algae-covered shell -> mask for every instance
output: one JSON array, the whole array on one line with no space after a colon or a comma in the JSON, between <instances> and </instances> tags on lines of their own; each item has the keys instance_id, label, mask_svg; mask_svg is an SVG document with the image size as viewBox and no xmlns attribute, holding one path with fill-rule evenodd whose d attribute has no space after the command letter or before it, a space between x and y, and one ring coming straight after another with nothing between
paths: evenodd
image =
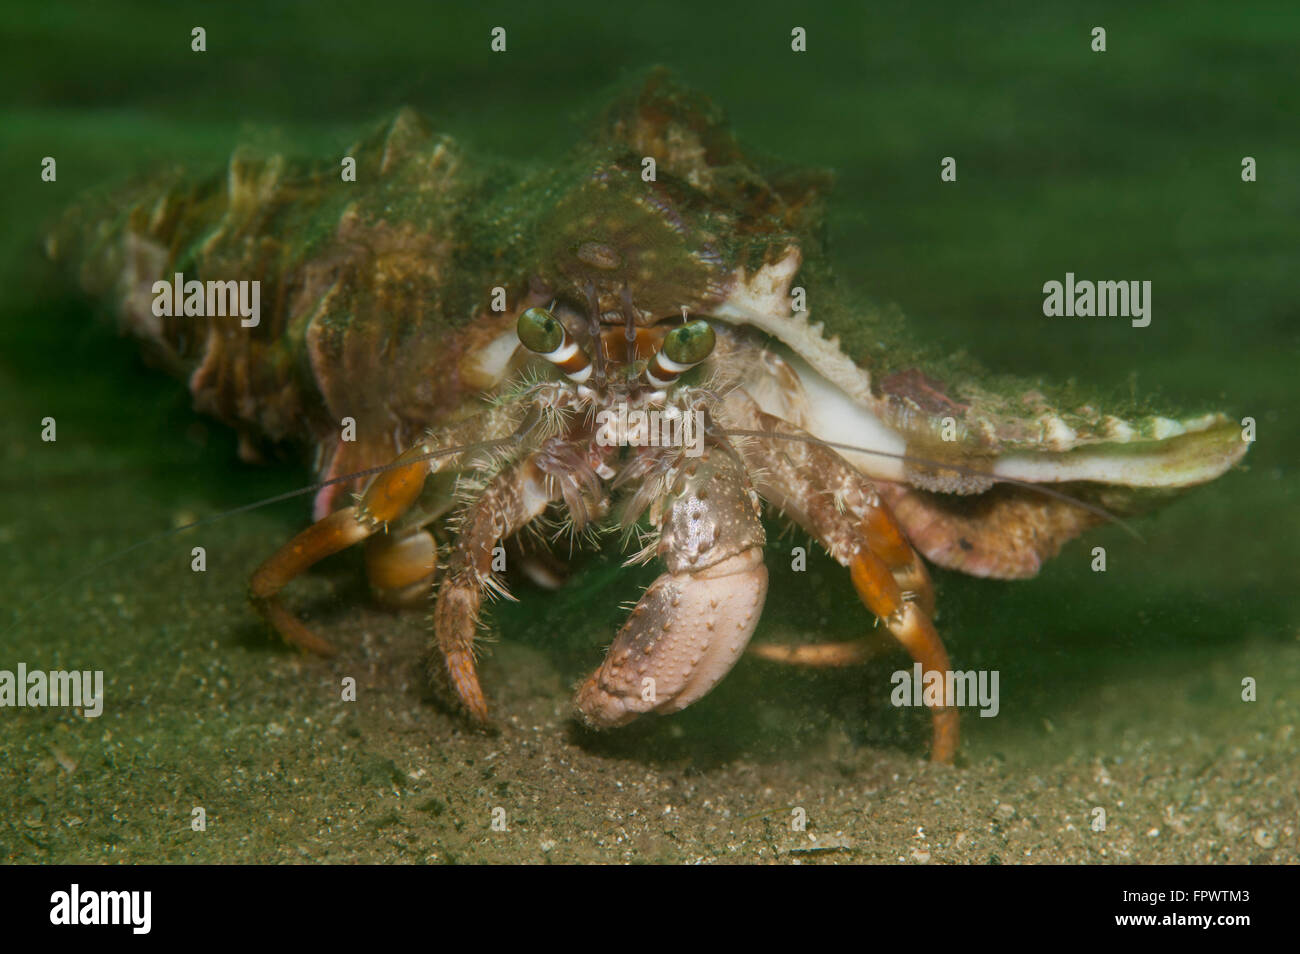
<instances>
[{"instance_id":1,"label":"algae-covered shell","mask_svg":"<svg viewBox=\"0 0 1300 954\"><path fill-rule=\"evenodd\" d=\"M454 414L509 374L515 347L514 323L521 310L556 300L634 316L643 325L681 316L682 309L762 335L798 376L807 399L796 406L784 393L755 393L764 406L824 438L876 451L844 454L879 480L920 550L939 563L983 575L1024 576L1095 517L999 480L1063 485L1075 496L1124 512L1222 474L1246 453L1237 424L1221 413L1174 414L1106 408L1044 384L996 377L908 340L901 316L842 291L829 272L819 234L829 175L754 160L743 152L716 107L658 70L632 95L618 98L564 162L548 168L520 168L470 155L406 109L345 152L356 161L355 182L340 176L338 156L314 161L236 152L224 174L195 182L181 173L73 211L49 239L50 253L75 263L85 288L116 300L123 328L145 340L158 360L188 376L196 406L238 427L250 455L266 442L299 441L315 447L322 477L384 464L425 429ZM179 274L199 281L260 280L262 317L254 328L235 320L158 317L155 284ZM338 421L355 419L357 440L339 440Z\"/></svg>"}]
</instances>

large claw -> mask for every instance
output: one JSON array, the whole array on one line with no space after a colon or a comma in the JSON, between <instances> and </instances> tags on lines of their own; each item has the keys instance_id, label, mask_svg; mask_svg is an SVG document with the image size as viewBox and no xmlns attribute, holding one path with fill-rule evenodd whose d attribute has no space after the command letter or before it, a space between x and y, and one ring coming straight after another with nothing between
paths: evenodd
<instances>
[{"instance_id":1,"label":"large claw","mask_svg":"<svg viewBox=\"0 0 1300 954\"><path fill-rule=\"evenodd\" d=\"M663 574L646 591L611 646L603 665L586 680L576 695L576 703L585 721L596 728L610 728L625 724L644 712L668 713L679 711L704 696L726 675L742 655L757 625L766 596L768 579L761 548L752 548L697 573Z\"/></svg>"},{"instance_id":2,"label":"large claw","mask_svg":"<svg viewBox=\"0 0 1300 954\"><path fill-rule=\"evenodd\" d=\"M575 701L584 720L593 727L608 728L624 724L643 712L674 713L703 697L727 674L744 652L760 617L769 581L763 559L764 535L754 494L738 459L726 449L714 447L700 460L689 464L672 489L669 507L662 520L659 551L668 568L645 592L611 646L603 664L579 688Z\"/></svg>"}]
</instances>

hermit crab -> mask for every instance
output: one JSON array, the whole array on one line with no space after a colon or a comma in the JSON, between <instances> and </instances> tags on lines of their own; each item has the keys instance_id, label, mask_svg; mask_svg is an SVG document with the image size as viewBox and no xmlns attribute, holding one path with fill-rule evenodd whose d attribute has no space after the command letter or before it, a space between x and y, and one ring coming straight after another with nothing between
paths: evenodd
<instances>
[{"instance_id":1,"label":"hermit crab","mask_svg":"<svg viewBox=\"0 0 1300 954\"><path fill-rule=\"evenodd\" d=\"M621 527L638 542L630 561L662 561L663 573L641 595L600 666L576 690L578 714L593 727L617 727L646 712L673 713L706 695L741 658L761 617L767 586L765 519L795 523L845 569L866 608L926 672L949 670L949 659L932 621L934 594L924 560L986 578L1030 577L1063 543L1110 514L1129 513L1226 472L1247 450L1233 421L1219 413L1177 417L1141 411L1107 412L1042 385L997 379L953 360L938 370L900 333L900 318L841 293L825 265L819 230L826 175L757 162L742 151L714 106L657 70L635 93L618 99L564 164L534 171L472 159L413 112L404 110L344 156L314 163L237 151L224 175L196 184L182 175L149 185L100 221L91 205L74 209L48 242L52 256L74 263L84 287L117 302L122 328L143 340L156 360L187 377L197 408L235 426L250 457L269 443L298 442L313 450L321 483L312 524L273 553L251 576L252 604L287 641L318 654L334 650L282 602L284 586L327 555L362 543L373 592L389 603L431 608L436 671L476 720L490 711L475 669L475 640L485 599L507 594L503 567L600 527ZM865 655L861 643L760 647L767 658L809 664L850 662ZM241 281L260 288L261 314L251 322L211 312L212 291ZM932 759L950 760L957 746L957 711L933 706ZM182 289L199 284L195 309L181 308Z\"/></svg>"}]
</instances>

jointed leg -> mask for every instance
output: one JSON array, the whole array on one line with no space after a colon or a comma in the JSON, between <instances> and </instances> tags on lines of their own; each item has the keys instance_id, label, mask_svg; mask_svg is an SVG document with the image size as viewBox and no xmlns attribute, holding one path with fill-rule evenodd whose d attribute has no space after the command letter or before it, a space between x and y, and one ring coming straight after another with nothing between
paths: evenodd
<instances>
[{"instance_id":1,"label":"jointed leg","mask_svg":"<svg viewBox=\"0 0 1300 954\"><path fill-rule=\"evenodd\" d=\"M750 654L769 661L809 668L839 668L863 664L884 653L897 648L897 642L891 637L884 637L874 632L857 639L833 642L787 644L765 643L752 645L747 649Z\"/></svg>"},{"instance_id":2,"label":"jointed leg","mask_svg":"<svg viewBox=\"0 0 1300 954\"><path fill-rule=\"evenodd\" d=\"M511 406L500 406L457 421L398 456L393 467L376 475L355 505L335 511L296 535L267 559L251 576L249 594L254 607L289 643L322 655L332 655L336 649L326 640L314 634L281 603L279 594L283 587L320 560L370 537L402 517L420 496L429 473L464 468L473 451L431 457L434 453L520 433L522 413ZM409 530L370 548L367 564L377 588L405 603L412 588L424 579L431 585L437 552L431 535L422 540Z\"/></svg>"},{"instance_id":3,"label":"jointed leg","mask_svg":"<svg viewBox=\"0 0 1300 954\"><path fill-rule=\"evenodd\" d=\"M748 651L753 655L774 662L810 668L837 668L863 664L897 647L898 643L892 634L886 635L875 630L855 639L835 642L792 644L764 643L750 646ZM921 559L913 559L909 565L891 570L903 596L916 601L925 616L932 616L934 607L934 593L928 574Z\"/></svg>"},{"instance_id":4,"label":"jointed leg","mask_svg":"<svg viewBox=\"0 0 1300 954\"><path fill-rule=\"evenodd\" d=\"M487 707L477 676L474 658L474 644L484 590L505 594L492 569L494 549L546 510L562 494L555 480L540 467L535 454L498 474L461 517L459 532L438 594L434 614L435 636L449 681L461 701L477 720L487 722Z\"/></svg>"},{"instance_id":5,"label":"jointed leg","mask_svg":"<svg viewBox=\"0 0 1300 954\"><path fill-rule=\"evenodd\" d=\"M869 480L831 450L813 442L768 438L747 443L742 449L752 471L758 475L758 492L818 540L832 557L848 568L859 597L926 672L936 670L945 675L951 665L930 617L935 600L927 572ZM950 762L958 742L958 719L956 709L933 707L932 760ZM802 431L737 399L733 404L744 418L743 427L795 435ZM819 651L832 658L852 654L823 647L806 653L815 657Z\"/></svg>"},{"instance_id":6,"label":"jointed leg","mask_svg":"<svg viewBox=\"0 0 1300 954\"><path fill-rule=\"evenodd\" d=\"M325 655L332 655L336 650L328 641L314 634L281 603L278 593L286 584L323 558L365 539L402 515L422 491L429 468L423 445L404 452L397 461L410 458L412 462L380 473L366 490L358 504L336 511L302 531L278 550L255 571L250 581L250 599L257 610L287 641L303 649Z\"/></svg>"},{"instance_id":7,"label":"jointed leg","mask_svg":"<svg viewBox=\"0 0 1300 954\"><path fill-rule=\"evenodd\" d=\"M365 554L366 572L373 593L384 604L397 607L412 607L428 603L437 569L437 542L431 530L417 526L402 530L394 530L369 537L366 542Z\"/></svg>"},{"instance_id":8,"label":"jointed leg","mask_svg":"<svg viewBox=\"0 0 1300 954\"><path fill-rule=\"evenodd\" d=\"M869 550L862 550L850 557L849 566L853 583L864 603L880 619L916 662L921 664L923 674L936 670L943 676L950 670L950 663L945 649L928 615L922 609L918 601L905 599L890 568ZM935 706L932 710L933 724L931 759L938 762L949 762L955 753L958 740L958 718L956 709Z\"/></svg>"}]
</instances>

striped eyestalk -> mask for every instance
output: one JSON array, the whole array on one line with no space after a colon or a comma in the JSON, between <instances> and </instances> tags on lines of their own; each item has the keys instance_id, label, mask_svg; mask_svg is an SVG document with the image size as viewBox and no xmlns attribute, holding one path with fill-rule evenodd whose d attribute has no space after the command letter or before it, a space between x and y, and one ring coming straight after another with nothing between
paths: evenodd
<instances>
[{"instance_id":1,"label":"striped eyestalk","mask_svg":"<svg viewBox=\"0 0 1300 954\"><path fill-rule=\"evenodd\" d=\"M662 345L645 367L645 379L654 387L661 390L669 387L683 374L702 362L711 354L717 339L710 325L705 320L697 320L674 328L665 337Z\"/></svg>"},{"instance_id":2,"label":"striped eyestalk","mask_svg":"<svg viewBox=\"0 0 1300 954\"><path fill-rule=\"evenodd\" d=\"M592 360L557 318L549 310L533 306L522 313L517 324L517 334L520 341L526 348L557 366L569 379L578 384L584 384L592 374Z\"/></svg>"}]
</instances>

